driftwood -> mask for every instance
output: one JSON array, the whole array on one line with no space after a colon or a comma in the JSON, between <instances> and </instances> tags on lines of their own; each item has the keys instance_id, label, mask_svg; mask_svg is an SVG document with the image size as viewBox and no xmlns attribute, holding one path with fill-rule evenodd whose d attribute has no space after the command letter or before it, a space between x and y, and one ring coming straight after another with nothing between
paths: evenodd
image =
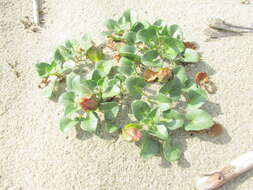
<instances>
[{"instance_id":1,"label":"driftwood","mask_svg":"<svg viewBox=\"0 0 253 190\"><path fill-rule=\"evenodd\" d=\"M197 181L196 186L196 190L214 190L218 188L227 182L233 179L243 173L251 169L253 169L253 150L249 152L244 154L238 157L229 163L224 167L221 169L216 171L209 174L206 174L200 177Z\"/></svg>"},{"instance_id":2,"label":"driftwood","mask_svg":"<svg viewBox=\"0 0 253 190\"><path fill-rule=\"evenodd\" d=\"M212 18L211 20L210 18L208 25L210 27L204 30L204 34L210 38L219 38L231 36L240 36L247 33L253 33L253 28L251 27L238 26L227 22L219 18Z\"/></svg>"},{"instance_id":3,"label":"driftwood","mask_svg":"<svg viewBox=\"0 0 253 190\"><path fill-rule=\"evenodd\" d=\"M32 0L33 2L33 13L34 25L35 23L38 27L40 24L40 16L39 12L40 14L40 9L39 0Z\"/></svg>"}]
</instances>

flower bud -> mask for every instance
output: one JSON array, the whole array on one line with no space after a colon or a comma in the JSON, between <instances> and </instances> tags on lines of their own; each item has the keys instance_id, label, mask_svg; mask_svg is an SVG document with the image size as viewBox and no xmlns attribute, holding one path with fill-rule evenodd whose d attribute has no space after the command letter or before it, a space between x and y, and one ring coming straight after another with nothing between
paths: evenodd
<instances>
[{"instance_id":1,"label":"flower bud","mask_svg":"<svg viewBox=\"0 0 253 190\"><path fill-rule=\"evenodd\" d=\"M89 98L81 98L79 102L80 105L84 111L91 111L96 110L96 109L98 105L97 101L94 100Z\"/></svg>"},{"instance_id":2,"label":"flower bud","mask_svg":"<svg viewBox=\"0 0 253 190\"><path fill-rule=\"evenodd\" d=\"M125 140L133 142L137 142L142 138L142 134L140 130L136 128L131 127L129 128L123 129L123 135Z\"/></svg>"}]
</instances>

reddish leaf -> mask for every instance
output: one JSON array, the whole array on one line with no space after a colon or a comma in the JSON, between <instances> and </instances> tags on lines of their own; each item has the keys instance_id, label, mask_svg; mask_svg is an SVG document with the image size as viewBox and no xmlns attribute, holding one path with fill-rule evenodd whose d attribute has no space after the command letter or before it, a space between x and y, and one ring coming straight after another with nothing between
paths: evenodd
<instances>
[{"instance_id":1,"label":"reddish leaf","mask_svg":"<svg viewBox=\"0 0 253 190\"><path fill-rule=\"evenodd\" d=\"M159 82L165 82L169 80L173 79L173 73L171 69L169 68L163 68L158 72L157 76L159 80Z\"/></svg>"},{"instance_id":2,"label":"reddish leaf","mask_svg":"<svg viewBox=\"0 0 253 190\"><path fill-rule=\"evenodd\" d=\"M207 134L211 136L218 136L222 134L223 132L223 128L220 124L216 123L208 130Z\"/></svg>"},{"instance_id":3,"label":"reddish leaf","mask_svg":"<svg viewBox=\"0 0 253 190\"><path fill-rule=\"evenodd\" d=\"M81 98L79 103L83 110L86 111L91 111L96 110L96 109L98 105L98 104L95 100L88 98Z\"/></svg>"},{"instance_id":4,"label":"reddish leaf","mask_svg":"<svg viewBox=\"0 0 253 190\"><path fill-rule=\"evenodd\" d=\"M199 48L198 44L197 44L194 42L184 42L185 49L186 48L194 49L195 50Z\"/></svg>"},{"instance_id":5,"label":"reddish leaf","mask_svg":"<svg viewBox=\"0 0 253 190\"><path fill-rule=\"evenodd\" d=\"M145 81L150 82L154 82L157 78L157 76L158 72L155 72L149 69L148 69L144 71L144 77Z\"/></svg>"},{"instance_id":6,"label":"reddish leaf","mask_svg":"<svg viewBox=\"0 0 253 190\"><path fill-rule=\"evenodd\" d=\"M204 83L208 83L209 82L209 78L206 72L198 72L195 76L195 81L198 85L202 85Z\"/></svg>"}]
</instances>

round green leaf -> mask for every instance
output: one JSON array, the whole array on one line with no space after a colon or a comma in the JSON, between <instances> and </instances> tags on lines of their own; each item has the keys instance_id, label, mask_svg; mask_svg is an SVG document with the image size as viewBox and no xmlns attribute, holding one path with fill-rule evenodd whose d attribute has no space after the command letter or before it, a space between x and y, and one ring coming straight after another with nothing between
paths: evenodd
<instances>
[{"instance_id":1,"label":"round green leaf","mask_svg":"<svg viewBox=\"0 0 253 190\"><path fill-rule=\"evenodd\" d=\"M117 21L116 21L112 19L109 19L105 21L105 26L106 26L108 30L112 31L116 29L118 24Z\"/></svg>"},{"instance_id":2,"label":"round green leaf","mask_svg":"<svg viewBox=\"0 0 253 190\"><path fill-rule=\"evenodd\" d=\"M96 114L94 113L96 112L87 112L87 114L86 118L82 120L80 126L83 130L91 133L95 132L98 126L98 119Z\"/></svg>"},{"instance_id":3,"label":"round green leaf","mask_svg":"<svg viewBox=\"0 0 253 190\"><path fill-rule=\"evenodd\" d=\"M155 50L151 50L147 52L142 56L141 60L143 65L145 65L149 67L162 67L163 65L163 64L160 59L159 56L158 52Z\"/></svg>"},{"instance_id":4,"label":"round green leaf","mask_svg":"<svg viewBox=\"0 0 253 190\"><path fill-rule=\"evenodd\" d=\"M130 77L126 79L126 87L128 91L131 96L137 99L140 99L142 95L142 90L145 86L146 83L145 82L143 78L137 77Z\"/></svg>"},{"instance_id":5,"label":"round green leaf","mask_svg":"<svg viewBox=\"0 0 253 190\"><path fill-rule=\"evenodd\" d=\"M86 51L92 47L93 46L92 41L89 35L86 34L82 37L81 42L81 47Z\"/></svg>"},{"instance_id":6,"label":"round green leaf","mask_svg":"<svg viewBox=\"0 0 253 190\"><path fill-rule=\"evenodd\" d=\"M119 69L120 72L126 75L131 75L134 71L134 66L135 68L133 61L130 61L132 60L125 58L127 57L122 57L119 62L120 62L121 65Z\"/></svg>"},{"instance_id":7,"label":"round green leaf","mask_svg":"<svg viewBox=\"0 0 253 190\"><path fill-rule=\"evenodd\" d=\"M75 101L75 93L73 92L66 92L64 93L60 96L58 101L59 103L64 105L67 106L69 104L73 104Z\"/></svg>"},{"instance_id":8,"label":"round green leaf","mask_svg":"<svg viewBox=\"0 0 253 190\"><path fill-rule=\"evenodd\" d=\"M54 67L50 64L46 63L40 63L35 65L37 72L40 77L48 77L48 76Z\"/></svg>"},{"instance_id":9,"label":"round green leaf","mask_svg":"<svg viewBox=\"0 0 253 190\"><path fill-rule=\"evenodd\" d=\"M159 92L164 94L167 95L169 94L171 99L173 100L171 101L178 101L180 99L181 93L181 85L180 80L176 77L174 77L174 79L169 81L162 86Z\"/></svg>"},{"instance_id":10,"label":"round green leaf","mask_svg":"<svg viewBox=\"0 0 253 190\"><path fill-rule=\"evenodd\" d=\"M156 125L151 127L149 130L149 134L150 134L159 138L160 139L165 140L169 137L168 132L168 131L165 125L160 124L156 124Z\"/></svg>"},{"instance_id":11,"label":"round green leaf","mask_svg":"<svg viewBox=\"0 0 253 190\"><path fill-rule=\"evenodd\" d=\"M132 24L136 22L137 20L137 13L134 11L130 9L126 9L128 10L124 11L123 15L125 18L126 22L130 22Z\"/></svg>"},{"instance_id":12,"label":"round green leaf","mask_svg":"<svg viewBox=\"0 0 253 190\"><path fill-rule=\"evenodd\" d=\"M125 33L123 37L123 38L127 40L127 42L129 45L133 45L135 43L136 39L136 33L131 31L126 33Z\"/></svg>"},{"instance_id":13,"label":"round green leaf","mask_svg":"<svg viewBox=\"0 0 253 190\"><path fill-rule=\"evenodd\" d=\"M183 62L194 63L198 63L200 60L200 56L198 52L192 49L187 48L187 50L186 48L182 59Z\"/></svg>"},{"instance_id":14,"label":"round green leaf","mask_svg":"<svg viewBox=\"0 0 253 190\"><path fill-rule=\"evenodd\" d=\"M79 122L79 121L68 119L70 118L64 118L60 120L60 130L63 132L67 131L69 128L76 126Z\"/></svg>"},{"instance_id":15,"label":"round green leaf","mask_svg":"<svg viewBox=\"0 0 253 190\"><path fill-rule=\"evenodd\" d=\"M182 30L178 25L174 24L167 28L168 30L168 32L171 37L176 38L182 40L183 38L183 34Z\"/></svg>"},{"instance_id":16,"label":"round green leaf","mask_svg":"<svg viewBox=\"0 0 253 190\"><path fill-rule=\"evenodd\" d=\"M104 61L106 60L103 60L96 63L96 69L99 73L100 77L103 77L109 74L112 68L113 64L114 63L110 60Z\"/></svg>"},{"instance_id":17,"label":"round green leaf","mask_svg":"<svg viewBox=\"0 0 253 190\"><path fill-rule=\"evenodd\" d=\"M120 109L119 105L115 102L104 102L106 103L102 103L99 105L99 109L104 112L104 116L106 121L112 121L116 119Z\"/></svg>"},{"instance_id":18,"label":"round green leaf","mask_svg":"<svg viewBox=\"0 0 253 190\"><path fill-rule=\"evenodd\" d=\"M137 32L137 40L142 42L146 44L148 44L152 41L155 41L157 39L157 35L156 31L153 27L149 27L149 28L141 30Z\"/></svg>"},{"instance_id":19,"label":"round green leaf","mask_svg":"<svg viewBox=\"0 0 253 190\"><path fill-rule=\"evenodd\" d=\"M96 47L93 46L89 48L86 53L87 57L93 62L95 63L103 59L104 57L104 55L102 49L97 47Z\"/></svg>"},{"instance_id":20,"label":"round green leaf","mask_svg":"<svg viewBox=\"0 0 253 190\"><path fill-rule=\"evenodd\" d=\"M53 97L56 86L60 83L55 79L55 80L50 81L49 85L43 89L43 95L48 98L52 98Z\"/></svg>"},{"instance_id":21,"label":"round green leaf","mask_svg":"<svg viewBox=\"0 0 253 190\"><path fill-rule=\"evenodd\" d=\"M64 116L68 116L77 111L78 111L78 106L74 103L70 103L68 104L67 104L64 110Z\"/></svg>"},{"instance_id":22,"label":"round green leaf","mask_svg":"<svg viewBox=\"0 0 253 190\"><path fill-rule=\"evenodd\" d=\"M187 112L186 117L186 119L190 122L185 125L185 129L186 131L195 130L201 130L206 129L211 127L214 123L212 118L207 112L200 109L191 109Z\"/></svg>"},{"instance_id":23,"label":"round green leaf","mask_svg":"<svg viewBox=\"0 0 253 190\"><path fill-rule=\"evenodd\" d=\"M120 81L116 79L112 79L110 80L104 80L102 88L103 89L102 96L103 99L109 98L119 95L121 90L120 91L119 85Z\"/></svg>"},{"instance_id":24,"label":"round green leaf","mask_svg":"<svg viewBox=\"0 0 253 190\"><path fill-rule=\"evenodd\" d=\"M174 110L170 110L165 112L164 111L163 115L165 119L166 120L168 120L165 123L166 127L170 130L173 130L183 127L184 123L184 116L180 113Z\"/></svg>"},{"instance_id":25,"label":"round green leaf","mask_svg":"<svg viewBox=\"0 0 253 190\"><path fill-rule=\"evenodd\" d=\"M122 56L132 59L138 59L139 56L135 53L137 53L137 49L133 46L129 45L127 45L123 47L119 50L121 56Z\"/></svg>"},{"instance_id":26,"label":"round green leaf","mask_svg":"<svg viewBox=\"0 0 253 190\"><path fill-rule=\"evenodd\" d=\"M114 125L109 122L106 122L105 125L105 131L111 134L112 133L116 132L117 131L120 129L118 126Z\"/></svg>"},{"instance_id":27,"label":"round green leaf","mask_svg":"<svg viewBox=\"0 0 253 190\"><path fill-rule=\"evenodd\" d=\"M132 102L131 107L132 112L137 120L140 120L138 121L145 119L143 118L147 117L150 111L150 109L149 105L145 102L141 100L134 100L136 101Z\"/></svg>"},{"instance_id":28,"label":"round green leaf","mask_svg":"<svg viewBox=\"0 0 253 190\"><path fill-rule=\"evenodd\" d=\"M163 144L163 151L164 157L167 161L171 162L179 160L180 156L181 158L182 150L180 145L172 145L170 141L169 139L169 141L165 141Z\"/></svg>"},{"instance_id":29,"label":"round green leaf","mask_svg":"<svg viewBox=\"0 0 253 190\"><path fill-rule=\"evenodd\" d=\"M165 41L166 45L163 51L162 56L163 56L169 59L174 60L178 55L184 51L185 47L182 41L179 40L174 38L167 38Z\"/></svg>"},{"instance_id":30,"label":"round green leaf","mask_svg":"<svg viewBox=\"0 0 253 190\"><path fill-rule=\"evenodd\" d=\"M141 149L140 156L145 159L148 159L160 153L160 143L149 136L147 135L145 135L142 140L141 143Z\"/></svg>"}]
</instances>

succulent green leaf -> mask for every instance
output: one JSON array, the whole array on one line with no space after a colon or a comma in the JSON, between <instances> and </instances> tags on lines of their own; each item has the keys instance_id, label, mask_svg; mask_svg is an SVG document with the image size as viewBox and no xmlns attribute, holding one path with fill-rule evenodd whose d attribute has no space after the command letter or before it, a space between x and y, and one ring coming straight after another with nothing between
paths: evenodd
<instances>
[{"instance_id":1,"label":"succulent green leaf","mask_svg":"<svg viewBox=\"0 0 253 190\"><path fill-rule=\"evenodd\" d=\"M171 98L173 102L179 100L181 96L181 86L182 88L180 81L177 77L174 77L174 79L169 81L162 86L159 92L164 94L166 95L170 95L170 99Z\"/></svg>"},{"instance_id":2,"label":"succulent green leaf","mask_svg":"<svg viewBox=\"0 0 253 190\"><path fill-rule=\"evenodd\" d=\"M164 21L160 19L159 19L155 21L153 25L158 26L165 26L166 25Z\"/></svg>"},{"instance_id":3,"label":"succulent green leaf","mask_svg":"<svg viewBox=\"0 0 253 190\"><path fill-rule=\"evenodd\" d=\"M135 66L133 61L129 59L125 58L127 57L122 57L119 62L120 62L120 66L119 71L124 74L128 76L132 74L134 72L134 68Z\"/></svg>"},{"instance_id":4,"label":"succulent green leaf","mask_svg":"<svg viewBox=\"0 0 253 190\"><path fill-rule=\"evenodd\" d=\"M151 50L147 52L141 57L142 64L149 67L162 67L163 65L162 61L160 60L159 55L157 51L158 50Z\"/></svg>"},{"instance_id":5,"label":"succulent green leaf","mask_svg":"<svg viewBox=\"0 0 253 190\"><path fill-rule=\"evenodd\" d=\"M116 30L118 26L118 22L112 19L109 19L105 21L105 25L108 30L111 31Z\"/></svg>"},{"instance_id":6,"label":"succulent green leaf","mask_svg":"<svg viewBox=\"0 0 253 190\"><path fill-rule=\"evenodd\" d=\"M97 116L95 112L87 112L86 118L84 118L81 122L80 126L83 130L87 132L92 133L96 132L96 130L98 126L98 120Z\"/></svg>"},{"instance_id":7,"label":"succulent green leaf","mask_svg":"<svg viewBox=\"0 0 253 190\"><path fill-rule=\"evenodd\" d=\"M206 101L208 97L207 96L206 92L202 89L197 86L197 84L190 80L189 79L186 83L185 87L182 89L183 91L184 96L186 97L188 106L194 108L198 108L202 106Z\"/></svg>"},{"instance_id":8,"label":"succulent green leaf","mask_svg":"<svg viewBox=\"0 0 253 190\"><path fill-rule=\"evenodd\" d=\"M183 62L194 63L198 63L200 60L200 56L198 52L192 49L187 48L187 50L186 48L183 56L184 56L182 59Z\"/></svg>"},{"instance_id":9,"label":"succulent green leaf","mask_svg":"<svg viewBox=\"0 0 253 190\"><path fill-rule=\"evenodd\" d=\"M103 84L103 88L102 86L103 90L102 97L103 99L110 98L116 96L120 94L120 90L119 85L120 81L116 79L112 79L110 80L104 80Z\"/></svg>"},{"instance_id":10,"label":"succulent green leaf","mask_svg":"<svg viewBox=\"0 0 253 190\"><path fill-rule=\"evenodd\" d=\"M93 46L92 41L89 35L85 34L85 36L84 34L81 40L81 48L83 48L86 52L88 50Z\"/></svg>"},{"instance_id":11,"label":"succulent green leaf","mask_svg":"<svg viewBox=\"0 0 253 190\"><path fill-rule=\"evenodd\" d=\"M189 109L187 113L186 114L186 118L189 122L185 125L185 129L186 131L195 130L201 130L206 129L211 127L214 123L212 118L207 112L200 109Z\"/></svg>"},{"instance_id":12,"label":"succulent green leaf","mask_svg":"<svg viewBox=\"0 0 253 190\"><path fill-rule=\"evenodd\" d=\"M120 128L118 126L114 125L109 122L106 122L105 125L105 130L107 133L111 133L110 134L115 132L119 130Z\"/></svg>"},{"instance_id":13,"label":"succulent green leaf","mask_svg":"<svg viewBox=\"0 0 253 190\"><path fill-rule=\"evenodd\" d=\"M145 159L148 159L160 153L160 143L148 135L145 135L142 140L141 143L141 149L140 156Z\"/></svg>"},{"instance_id":14,"label":"succulent green leaf","mask_svg":"<svg viewBox=\"0 0 253 190\"><path fill-rule=\"evenodd\" d=\"M50 64L46 63L39 63L35 65L37 72L40 77L48 77L48 76L54 67Z\"/></svg>"},{"instance_id":15,"label":"succulent green leaf","mask_svg":"<svg viewBox=\"0 0 253 190\"><path fill-rule=\"evenodd\" d=\"M134 11L130 9L126 9L128 10L124 11L123 15L125 18L126 22L128 22L132 24L136 22L137 20L137 13Z\"/></svg>"},{"instance_id":16,"label":"succulent green leaf","mask_svg":"<svg viewBox=\"0 0 253 190\"><path fill-rule=\"evenodd\" d=\"M174 38L182 40L183 38L183 33L181 27L177 26L179 25L174 24L169 27L168 28L169 35Z\"/></svg>"},{"instance_id":17,"label":"succulent green leaf","mask_svg":"<svg viewBox=\"0 0 253 190\"><path fill-rule=\"evenodd\" d=\"M172 99L170 99L167 95L160 93L159 93L156 98L156 99L159 103L158 106L162 112L165 111L166 111L171 108L172 103Z\"/></svg>"},{"instance_id":18,"label":"succulent green leaf","mask_svg":"<svg viewBox=\"0 0 253 190\"><path fill-rule=\"evenodd\" d=\"M149 28L141 30L137 32L137 40L142 42L146 44L150 44L150 42L155 41L157 38L157 33L155 29L153 28L155 27L149 27Z\"/></svg>"},{"instance_id":19,"label":"succulent green leaf","mask_svg":"<svg viewBox=\"0 0 253 190\"><path fill-rule=\"evenodd\" d=\"M59 82L55 79L51 81L47 87L43 89L43 95L48 98L52 98L54 94L55 89Z\"/></svg>"},{"instance_id":20,"label":"succulent green leaf","mask_svg":"<svg viewBox=\"0 0 253 190\"><path fill-rule=\"evenodd\" d=\"M70 118L64 118L60 120L60 129L62 132L66 132L69 128L75 127L79 122L79 121L68 119Z\"/></svg>"},{"instance_id":21,"label":"succulent green leaf","mask_svg":"<svg viewBox=\"0 0 253 190\"><path fill-rule=\"evenodd\" d=\"M68 40L66 41L65 42L65 46L69 49L74 49L78 47L79 45L77 41L75 40Z\"/></svg>"},{"instance_id":22,"label":"succulent green leaf","mask_svg":"<svg viewBox=\"0 0 253 190\"><path fill-rule=\"evenodd\" d=\"M71 50L70 50L67 48L63 46L59 46L59 48L58 48L62 57L64 58L64 61L70 60L73 56Z\"/></svg>"},{"instance_id":23,"label":"succulent green leaf","mask_svg":"<svg viewBox=\"0 0 253 190\"><path fill-rule=\"evenodd\" d=\"M130 31L130 32L125 33L123 37L125 40L126 38L126 40L129 45L133 45L135 43L136 39L136 32L134 32Z\"/></svg>"},{"instance_id":24,"label":"succulent green leaf","mask_svg":"<svg viewBox=\"0 0 253 190\"><path fill-rule=\"evenodd\" d=\"M166 45L163 51L162 55L167 58L173 60L181 53L184 51L185 47L182 41L179 40L175 38L167 38L165 41Z\"/></svg>"},{"instance_id":25,"label":"succulent green leaf","mask_svg":"<svg viewBox=\"0 0 253 190\"><path fill-rule=\"evenodd\" d=\"M170 162L176 161L180 159L182 153L182 149L180 145L176 144L177 145L172 145L170 140L163 142L163 154L165 159Z\"/></svg>"},{"instance_id":26,"label":"succulent green leaf","mask_svg":"<svg viewBox=\"0 0 253 190\"><path fill-rule=\"evenodd\" d=\"M71 103L67 104L64 110L64 116L68 116L73 113L77 111L78 111L78 106L74 103Z\"/></svg>"},{"instance_id":27,"label":"succulent green leaf","mask_svg":"<svg viewBox=\"0 0 253 190\"><path fill-rule=\"evenodd\" d=\"M104 61L106 60L103 60L96 63L96 69L99 73L100 77L103 77L109 74L113 66L113 62L110 60Z\"/></svg>"},{"instance_id":28,"label":"succulent green leaf","mask_svg":"<svg viewBox=\"0 0 253 190\"><path fill-rule=\"evenodd\" d=\"M123 46L122 49L121 47L119 51L120 55L126 57L130 59L135 59L133 60L139 59L139 56L135 53L137 53L137 50L134 46L130 45L125 45L127 46Z\"/></svg>"},{"instance_id":29,"label":"succulent green leaf","mask_svg":"<svg viewBox=\"0 0 253 190\"><path fill-rule=\"evenodd\" d=\"M73 90L72 82L74 78L75 79L78 75L72 72L73 73L68 74L66 78L66 82L67 90L71 91L72 90Z\"/></svg>"},{"instance_id":30,"label":"succulent green leaf","mask_svg":"<svg viewBox=\"0 0 253 190\"><path fill-rule=\"evenodd\" d=\"M184 123L184 116L180 113L174 110L170 110L168 111L167 111L163 113L163 118L164 116L165 120L168 120L165 123L166 127L170 130L173 130L183 127Z\"/></svg>"},{"instance_id":31,"label":"succulent green leaf","mask_svg":"<svg viewBox=\"0 0 253 190\"><path fill-rule=\"evenodd\" d=\"M137 22L131 27L131 31L136 32L137 32L143 29L147 26L147 24L142 22Z\"/></svg>"},{"instance_id":32,"label":"succulent green leaf","mask_svg":"<svg viewBox=\"0 0 253 190\"><path fill-rule=\"evenodd\" d=\"M143 78L137 77L130 77L126 79L126 87L128 91L131 96L137 99L140 99L142 95L142 90L145 86L146 83L145 82Z\"/></svg>"},{"instance_id":33,"label":"succulent green leaf","mask_svg":"<svg viewBox=\"0 0 253 190\"><path fill-rule=\"evenodd\" d=\"M168 131L165 125L161 124L157 124L153 126L149 129L149 134L153 135L153 136L157 137L162 140L166 140L169 136Z\"/></svg>"},{"instance_id":34,"label":"succulent green leaf","mask_svg":"<svg viewBox=\"0 0 253 190\"><path fill-rule=\"evenodd\" d=\"M132 102L131 107L132 112L137 120L141 121L142 120L148 116L151 109L150 109L149 105L145 102L141 100L134 100L136 101Z\"/></svg>"},{"instance_id":35,"label":"succulent green leaf","mask_svg":"<svg viewBox=\"0 0 253 190\"><path fill-rule=\"evenodd\" d=\"M65 59L61 53L60 49L58 47L55 51L54 56L54 61L58 63L62 63L66 60Z\"/></svg>"},{"instance_id":36,"label":"succulent green leaf","mask_svg":"<svg viewBox=\"0 0 253 190\"><path fill-rule=\"evenodd\" d=\"M183 66L177 65L179 66L176 66L173 70L174 75L178 78L182 85L183 87L184 85L188 79L188 78L185 68Z\"/></svg>"},{"instance_id":37,"label":"succulent green leaf","mask_svg":"<svg viewBox=\"0 0 253 190\"><path fill-rule=\"evenodd\" d=\"M100 107L100 110L104 112L105 120L108 121L112 121L116 119L120 109L119 105L115 102L104 102L106 103L101 103L99 109Z\"/></svg>"},{"instance_id":38,"label":"succulent green leaf","mask_svg":"<svg viewBox=\"0 0 253 190\"><path fill-rule=\"evenodd\" d=\"M66 92L64 93L60 96L58 101L59 103L64 105L67 106L69 104L73 104L75 101L75 93L73 92Z\"/></svg>"},{"instance_id":39,"label":"succulent green leaf","mask_svg":"<svg viewBox=\"0 0 253 190\"><path fill-rule=\"evenodd\" d=\"M86 54L89 59L93 62L95 63L103 59L104 57L104 55L102 49L97 47L92 46L92 47L87 50Z\"/></svg>"}]
</instances>

